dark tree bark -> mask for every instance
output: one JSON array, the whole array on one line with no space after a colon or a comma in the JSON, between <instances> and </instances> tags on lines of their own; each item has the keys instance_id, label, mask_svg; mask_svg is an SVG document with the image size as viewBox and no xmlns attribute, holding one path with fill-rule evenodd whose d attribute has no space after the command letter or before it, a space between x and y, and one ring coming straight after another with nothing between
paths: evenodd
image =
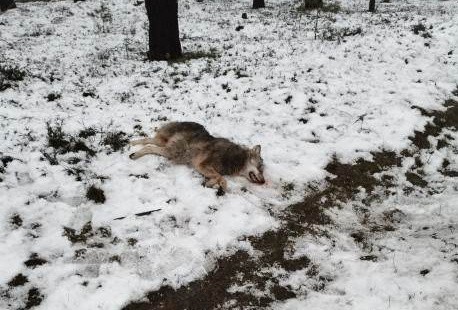
<instances>
[{"instance_id":1,"label":"dark tree bark","mask_svg":"<svg viewBox=\"0 0 458 310\"><path fill-rule=\"evenodd\" d=\"M16 5L14 0L0 0L0 11L5 11L9 9L16 8Z\"/></svg>"},{"instance_id":2,"label":"dark tree bark","mask_svg":"<svg viewBox=\"0 0 458 310\"><path fill-rule=\"evenodd\" d=\"M369 3L369 11L371 12L375 12L375 0L370 0Z\"/></svg>"},{"instance_id":3,"label":"dark tree bark","mask_svg":"<svg viewBox=\"0 0 458 310\"><path fill-rule=\"evenodd\" d=\"M254 9L263 8L265 7L265 1L263 0L253 0L253 4L252 8Z\"/></svg>"},{"instance_id":4,"label":"dark tree bark","mask_svg":"<svg viewBox=\"0 0 458 310\"><path fill-rule=\"evenodd\" d=\"M181 43L179 38L178 15L178 5L177 0L146 0L145 4L149 21L149 49L148 58L151 60L164 60L177 58L182 55Z\"/></svg>"},{"instance_id":5,"label":"dark tree bark","mask_svg":"<svg viewBox=\"0 0 458 310\"><path fill-rule=\"evenodd\" d=\"M303 0L303 4L302 5L304 10L311 10L318 9L322 7L323 7L323 0Z\"/></svg>"}]
</instances>

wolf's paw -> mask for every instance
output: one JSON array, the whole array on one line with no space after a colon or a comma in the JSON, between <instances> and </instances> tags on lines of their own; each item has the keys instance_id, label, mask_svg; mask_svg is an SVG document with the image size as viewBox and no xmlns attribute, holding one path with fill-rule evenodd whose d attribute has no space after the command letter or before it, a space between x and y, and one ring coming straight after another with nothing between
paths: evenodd
<instances>
[{"instance_id":1,"label":"wolf's paw","mask_svg":"<svg viewBox=\"0 0 458 310\"><path fill-rule=\"evenodd\" d=\"M205 186L217 189L221 189L222 191L226 191L227 189L227 184L226 180L222 177L217 177L219 178L214 178L206 180L205 182Z\"/></svg>"},{"instance_id":2,"label":"wolf's paw","mask_svg":"<svg viewBox=\"0 0 458 310\"><path fill-rule=\"evenodd\" d=\"M216 180L214 179L206 179L203 183L202 185L206 187L213 188L215 186L216 182Z\"/></svg>"},{"instance_id":3,"label":"wolf's paw","mask_svg":"<svg viewBox=\"0 0 458 310\"><path fill-rule=\"evenodd\" d=\"M219 187L216 193L216 196L224 196L226 192L220 187Z\"/></svg>"},{"instance_id":4,"label":"wolf's paw","mask_svg":"<svg viewBox=\"0 0 458 310\"><path fill-rule=\"evenodd\" d=\"M222 177L220 178L219 179L217 183L218 185L218 191L221 190L224 192L227 190L227 181Z\"/></svg>"}]
</instances>

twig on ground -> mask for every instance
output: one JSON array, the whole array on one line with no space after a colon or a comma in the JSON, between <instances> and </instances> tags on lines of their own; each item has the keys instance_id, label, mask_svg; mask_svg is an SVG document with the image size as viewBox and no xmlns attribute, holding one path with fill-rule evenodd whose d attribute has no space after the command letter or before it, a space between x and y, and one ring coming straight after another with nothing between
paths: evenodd
<instances>
[{"instance_id":1,"label":"twig on ground","mask_svg":"<svg viewBox=\"0 0 458 310\"><path fill-rule=\"evenodd\" d=\"M133 215L137 216L146 216L152 214L154 212L160 211L163 209L156 209L154 210L153 210L137 213ZM128 216L122 216L124 217L119 217L112 220L121 220L126 218Z\"/></svg>"}]
</instances>

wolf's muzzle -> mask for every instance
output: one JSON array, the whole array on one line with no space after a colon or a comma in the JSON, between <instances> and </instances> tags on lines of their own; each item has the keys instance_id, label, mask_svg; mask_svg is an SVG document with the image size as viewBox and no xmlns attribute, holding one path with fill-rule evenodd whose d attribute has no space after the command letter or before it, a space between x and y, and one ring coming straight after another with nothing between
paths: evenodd
<instances>
[{"instance_id":1,"label":"wolf's muzzle","mask_svg":"<svg viewBox=\"0 0 458 310\"><path fill-rule=\"evenodd\" d=\"M264 178L261 176L257 177L255 173L251 172L249 174L250 181L254 183L260 184L264 184L265 182Z\"/></svg>"}]
</instances>

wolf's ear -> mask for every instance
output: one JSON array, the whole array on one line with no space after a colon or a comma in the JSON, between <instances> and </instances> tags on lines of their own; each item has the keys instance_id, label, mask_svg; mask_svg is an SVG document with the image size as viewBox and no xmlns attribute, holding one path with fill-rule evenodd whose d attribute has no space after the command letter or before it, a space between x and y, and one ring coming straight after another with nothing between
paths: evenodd
<instances>
[{"instance_id":1,"label":"wolf's ear","mask_svg":"<svg viewBox=\"0 0 458 310\"><path fill-rule=\"evenodd\" d=\"M259 145L257 145L253 147L252 152L254 155L259 156L261 155L261 146Z\"/></svg>"}]
</instances>

